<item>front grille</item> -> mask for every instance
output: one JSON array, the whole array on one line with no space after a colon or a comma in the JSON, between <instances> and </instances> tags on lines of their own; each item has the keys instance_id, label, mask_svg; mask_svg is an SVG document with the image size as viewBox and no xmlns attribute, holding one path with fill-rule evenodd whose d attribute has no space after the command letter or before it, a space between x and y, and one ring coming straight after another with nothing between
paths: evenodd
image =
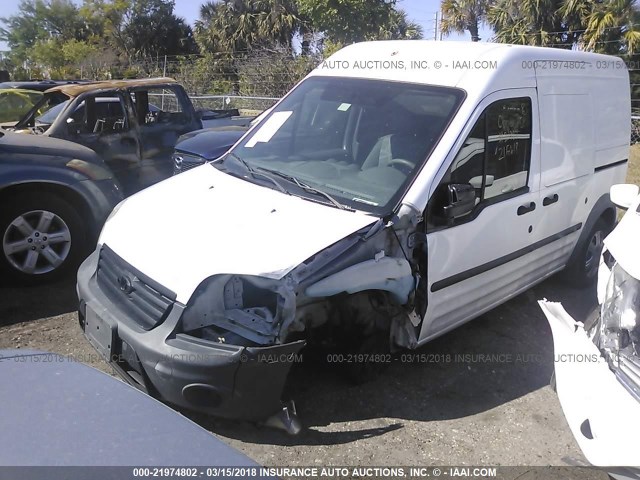
<instances>
[{"instance_id":1,"label":"front grille","mask_svg":"<svg viewBox=\"0 0 640 480\"><path fill-rule=\"evenodd\" d=\"M206 160L201 157L180 153L176 152L173 156L173 174L176 175L183 172L204 164Z\"/></svg>"},{"instance_id":2,"label":"front grille","mask_svg":"<svg viewBox=\"0 0 640 480\"><path fill-rule=\"evenodd\" d=\"M100 251L97 273L97 283L100 288L110 300L114 303L144 330L149 330L162 323L167 317L176 298L176 294L162 286L133 267L121 258L105 244Z\"/></svg>"}]
</instances>

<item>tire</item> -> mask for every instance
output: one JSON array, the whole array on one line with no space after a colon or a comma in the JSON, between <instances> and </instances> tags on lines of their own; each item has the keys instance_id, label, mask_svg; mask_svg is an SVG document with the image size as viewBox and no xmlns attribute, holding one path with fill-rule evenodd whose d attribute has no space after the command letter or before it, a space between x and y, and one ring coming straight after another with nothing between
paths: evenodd
<instances>
[{"instance_id":1,"label":"tire","mask_svg":"<svg viewBox=\"0 0 640 480\"><path fill-rule=\"evenodd\" d=\"M78 265L87 248L88 240L87 231L79 214L66 200L54 194L35 192L31 193L21 193L10 199L8 208L0 212L0 276L8 280L11 284L30 285L44 283L60 277Z\"/></svg>"},{"instance_id":2,"label":"tire","mask_svg":"<svg viewBox=\"0 0 640 480\"><path fill-rule=\"evenodd\" d=\"M591 230L585 242L581 245L576 257L572 263L565 268L565 278L573 285L577 287L586 287L596 282L600 258L602 251L604 238L609 234L611 229L603 219L599 219Z\"/></svg>"}]
</instances>

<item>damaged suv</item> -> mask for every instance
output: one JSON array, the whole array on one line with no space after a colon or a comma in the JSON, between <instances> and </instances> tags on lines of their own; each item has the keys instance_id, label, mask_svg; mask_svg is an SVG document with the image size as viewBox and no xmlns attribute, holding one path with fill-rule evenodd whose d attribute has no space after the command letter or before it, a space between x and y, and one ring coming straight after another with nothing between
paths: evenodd
<instances>
[{"instance_id":1,"label":"damaged suv","mask_svg":"<svg viewBox=\"0 0 640 480\"><path fill-rule=\"evenodd\" d=\"M605 467L614 478L640 478L640 456L638 452L637 433L640 429L640 259L638 245L640 234L640 199L638 187L633 185L615 185L611 191L611 197L618 206L628 210L617 227L606 239L599 270L598 291L599 308L590 321L576 322L558 303L540 302L553 332L555 356L555 385L566 419L585 456L593 465ZM632 470L624 467L638 467Z\"/></svg>"},{"instance_id":2,"label":"damaged suv","mask_svg":"<svg viewBox=\"0 0 640 480\"><path fill-rule=\"evenodd\" d=\"M355 44L336 53L288 93L221 158L182 173L120 203L106 222L96 250L78 272L79 318L87 338L127 381L175 405L222 416L260 421L278 414L293 418L281 402L281 392L293 360L306 343L332 343L351 354L417 347L474 318L566 267L579 283L595 279L602 238L615 222L615 208L608 196L609 187L625 177L629 146L629 81L625 68L593 71L523 70L523 62L572 61L591 69L596 60L618 61L606 56L544 48L450 42L395 41ZM472 56L497 68L472 70L452 68L450 59ZM426 57L445 66L439 70L409 69L413 61ZM360 68L360 59L366 59L391 68ZM283 425L295 431L295 422Z\"/></svg>"}]
</instances>

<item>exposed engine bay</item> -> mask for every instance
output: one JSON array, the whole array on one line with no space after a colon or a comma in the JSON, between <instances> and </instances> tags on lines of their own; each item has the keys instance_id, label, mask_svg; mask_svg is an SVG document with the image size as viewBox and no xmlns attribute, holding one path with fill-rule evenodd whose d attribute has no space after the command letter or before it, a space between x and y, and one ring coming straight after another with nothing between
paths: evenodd
<instances>
[{"instance_id":1,"label":"exposed engine bay","mask_svg":"<svg viewBox=\"0 0 640 480\"><path fill-rule=\"evenodd\" d=\"M302 339L311 340L321 331L337 333L339 337L355 330L360 338L382 333L390 336L390 347L414 348L419 335L420 315L413 306L425 305L421 275L419 259L424 258L424 244L414 245L412 251L407 247L413 242L408 237L409 228L401 229L380 219L371 226L341 240L305 261L280 280L255 276L217 275L210 278L197 289L182 316L182 329L189 335L228 344L248 346L265 346L281 344Z\"/></svg>"}]
</instances>

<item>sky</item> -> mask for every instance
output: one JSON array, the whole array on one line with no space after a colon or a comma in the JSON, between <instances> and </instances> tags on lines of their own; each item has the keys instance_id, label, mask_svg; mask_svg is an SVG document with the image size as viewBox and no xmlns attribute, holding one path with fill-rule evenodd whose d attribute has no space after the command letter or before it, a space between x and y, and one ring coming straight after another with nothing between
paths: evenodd
<instances>
[{"instance_id":1,"label":"sky","mask_svg":"<svg viewBox=\"0 0 640 480\"><path fill-rule=\"evenodd\" d=\"M407 12L409 18L422 26L425 39L433 39L436 33L435 18L436 12L439 11L440 0L397 0L397 6ZM198 11L202 1L198 0L175 0L175 14L182 17L192 24L198 17ZM2 16L10 16L18 12L19 0L0 0L2 7ZM464 35L452 35L449 37L443 37L443 40L470 40L470 36L467 31ZM488 40L492 34L491 30L486 26L481 29L480 36L482 40ZM4 42L0 42L0 50L7 50L7 46ZM81 0L73 0L80 5Z\"/></svg>"}]
</instances>

